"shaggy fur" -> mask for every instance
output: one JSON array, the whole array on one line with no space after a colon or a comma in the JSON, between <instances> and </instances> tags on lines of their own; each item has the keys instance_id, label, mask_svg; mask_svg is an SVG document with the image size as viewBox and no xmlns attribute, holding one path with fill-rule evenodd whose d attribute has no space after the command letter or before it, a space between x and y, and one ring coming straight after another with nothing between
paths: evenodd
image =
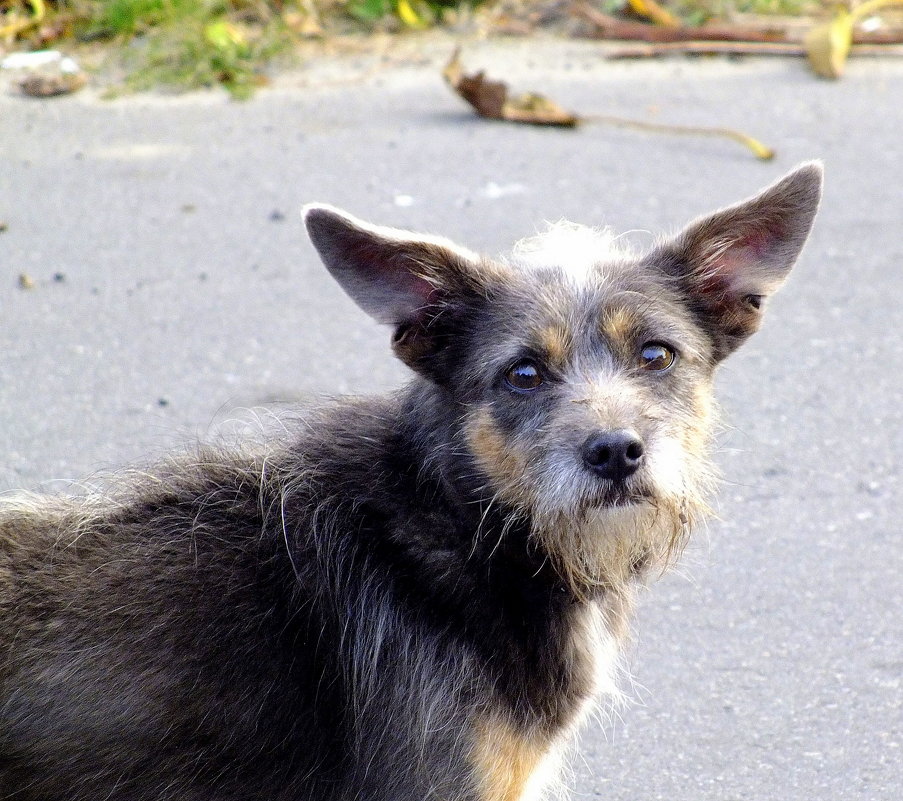
<instances>
[{"instance_id":1,"label":"shaggy fur","mask_svg":"<svg viewBox=\"0 0 903 801\"><path fill-rule=\"evenodd\" d=\"M758 326L765 297L778 287L797 257L816 214L821 170L808 164L753 199L694 223L643 256L605 247L608 239L561 227L498 261L487 260L444 240L371 226L326 206L309 207L306 226L327 267L363 309L394 328L393 351L418 374L396 397L344 401L306 418L291 435L252 452L205 450L117 480L103 495L75 498L18 495L0 503L0 798L18 801L279 801L526 801L543 795L562 749L594 697L612 690L612 670L638 581L669 564L704 511L710 488L711 383L715 366Z\"/></svg>"}]
</instances>

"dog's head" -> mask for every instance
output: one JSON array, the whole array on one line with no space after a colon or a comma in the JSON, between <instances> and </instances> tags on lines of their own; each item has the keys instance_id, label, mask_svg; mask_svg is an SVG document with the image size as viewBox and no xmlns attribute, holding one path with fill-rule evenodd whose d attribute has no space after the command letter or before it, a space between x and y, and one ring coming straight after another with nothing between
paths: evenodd
<instances>
[{"instance_id":1,"label":"dog's head","mask_svg":"<svg viewBox=\"0 0 903 801\"><path fill-rule=\"evenodd\" d=\"M759 327L766 300L783 283L805 242L819 204L822 170L817 164L806 164L752 199L698 220L642 256L621 249L610 235L577 226L557 225L498 260L485 259L446 240L370 225L328 206L309 206L305 213L308 231L328 269L353 299L374 318L393 327L392 347L398 357L433 384L453 420L452 444L457 475L488 500L497 499L530 520L537 537L574 584L613 582L612 565L630 573L667 558L682 541L685 530L704 512L711 472L707 453L712 421L711 381L715 367Z\"/></svg>"}]
</instances>

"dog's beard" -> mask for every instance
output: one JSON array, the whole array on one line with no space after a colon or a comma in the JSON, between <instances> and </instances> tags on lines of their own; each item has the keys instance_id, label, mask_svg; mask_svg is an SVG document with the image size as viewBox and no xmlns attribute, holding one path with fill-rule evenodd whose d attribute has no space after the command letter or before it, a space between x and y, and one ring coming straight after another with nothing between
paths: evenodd
<instances>
[{"instance_id":1,"label":"dog's beard","mask_svg":"<svg viewBox=\"0 0 903 801\"><path fill-rule=\"evenodd\" d=\"M697 437L692 445L680 438L658 437L649 443L642 468L622 482L606 480L587 468L566 443L549 449L534 445L531 449L510 447L489 427L479 447L473 447L487 482L481 490L490 492L490 505L498 500L507 506L515 518L529 522L534 541L547 556L575 597L588 598L606 594L630 594L640 578L657 569L663 571L680 554L690 530L708 513L707 501L712 483L705 437Z\"/></svg>"},{"instance_id":2,"label":"dog's beard","mask_svg":"<svg viewBox=\"0 0 903 801\"><path fill-rule=\"evenodd\" d=\"M549 472L537 486L529 511L533 536L554 563L561 577L578 598L603 594L630 594L637 582L652 571L663 571L679 556L693 527L707 515L708 475L700 470L697 475L700 481L693 483L684 474L679 481L674 473L663 487L649 480L649 470L642 470L624 482L616 483L600 479L584 469L559 470L553 475Z\"/></svg>"},{"instance_id":3,"label":"dog's beard","mask_svg":"<svg viewBox=\"0 0 903 801\"><path fill-rule=\"evenodd\" d=\"M584 507L578 511L544 510L532 514L532 534L555 564L562 577L576 595L581 596L623 591L651 568L666 565L681 548L685 539L687 518L676 499L647 499Z\"/></svg>"}]
</instances>

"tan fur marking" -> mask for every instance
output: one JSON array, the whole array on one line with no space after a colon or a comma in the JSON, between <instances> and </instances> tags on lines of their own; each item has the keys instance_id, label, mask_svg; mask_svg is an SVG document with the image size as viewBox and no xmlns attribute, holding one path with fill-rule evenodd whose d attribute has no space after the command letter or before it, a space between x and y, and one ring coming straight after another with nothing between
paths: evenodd
<instances>
[{"instance_id":1,"label":"tan fur marking","mask_svg":"<svg viewBox=\"0 0 903 801\"><path fill-rule=\"evenodd\" d=\"M616 307L605 313L601 324L602 332L610 342L621 344L628 343L633 335L636 325L636 321L633 313L624 307Z\"/></svg>"},{"instance_id":2,"label":"tan fur marking","mask_svg":"<svg viewBox=\"0 0 903 801\"><path fill-rule=\"evenodd\" d=\"M539 331L539 345L550 361L557 366L562 367L567 363L571 348L571 343L569 333L565 327L556 325L551 325Z\"/></svg>"},{"instance_id":3,"label":"tan fur marking","mask_svg":"<svg viewBox=\"0 0 903 801\"><path fill-rule=\"evenodd\" d=\"M477 411L470 419L466 427L466 435L470 449L480 466L510 500L515 500L512 493L526 470L526 456L519 451L514 444L508 441L498 429L489 410L484 408Z\"/></svg>"},{"instance_id":4,"label":"tan fur marking","mask_svg":"<svg viewBox=\"0 0 903 801\"><path fill-rule=\"evenodd\" d=\"M539 765L547 750L542 741L515 730L509 723L491 719L483 722L478 731L474 759L481 792L481 801L521 801L531 776Z\"/></svg>"}]
</instances>

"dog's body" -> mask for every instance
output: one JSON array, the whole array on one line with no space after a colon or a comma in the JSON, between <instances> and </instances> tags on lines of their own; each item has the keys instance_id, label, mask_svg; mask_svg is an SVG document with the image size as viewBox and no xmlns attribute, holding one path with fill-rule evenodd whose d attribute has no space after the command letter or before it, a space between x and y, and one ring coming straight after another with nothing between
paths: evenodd
<instances>
[{"instance_id":1,"label":"dog's body","mask_svg":"<svg viewBox=\"0 0 903 801\"><path fill-rule=\"evenodd\" d=\"M560 228L504 261L489 262L447 242L369 226L323 206L308 210L307 227L329 270L366 312L395 327L394 352L420 375L398 398L346 401L307 419L294 437L248 454L208 450L125 480L102 499L12 498L0 506L0 798L34 801L103 799L205 801L527 801L542 795L557 758L593 699L612 688L612 670L636 585L651 570L664 568L704 512L710 480L711 379L715 366L758 326L763 298L780 285L802 248L817 207L821 169L809 164L749 202L705 218L642 258L615 251L584 231ZM576 257L562 248L580 241Z\"/></svg>"}]
</instances>

